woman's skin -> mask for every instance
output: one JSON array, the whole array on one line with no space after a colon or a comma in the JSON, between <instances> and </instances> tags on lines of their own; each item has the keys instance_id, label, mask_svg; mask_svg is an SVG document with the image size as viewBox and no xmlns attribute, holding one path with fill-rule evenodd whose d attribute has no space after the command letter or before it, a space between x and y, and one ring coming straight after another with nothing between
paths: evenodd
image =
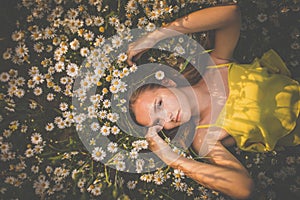
<instances>
[{"instance_id":1,"label":"woman's skin","mask_svg":"<svg viewBox=\"0 0 300 200\"><path fill-rule=\"evenodd\" d=\"M160 159L173 168L182 170L188 176L204 186L221 192L234 198L241 199L246 199L250 197L253 189L253 182L247 171L243 166L222 144L230 136L222 128L215 128L220 134L219 140L206 156L208 157L210 164L200 162L180 156L173 152L170 146L157 134L162 128L171 129L189 121L194 116L202 116L194 121L198 125L213 123L219 113L213 115L211 111L211 98L208 88L209 82L217 80L217 75L221 75L222 80L219 84L224 85L224 91L219 91L218 96L226 99L229 92L227 79L228 71L226 67L224 68L207 70L202 79L195 85L191 87L181 88L162 88L156 89L142 93L132 107L138 123L149 127L146 138L149 143L149 147ZM132 57L139 58L141 54L161 40L171 36L170 31L174 30L183 34L206 31L214 29L216 31L215 38L215 47L210 56L216 64L222 64L230 62L234 50L238 40L240 31L240 11L236 5L229 5L209 8L197 11L190 14L185 17L177 19L166 26L151 33L131 44L128 49L128 64L133 65ZM193 148L200 153L200 148L207 133L207 129L197 129L194 137ZM220 104L219 112L224 105ZM172 32L174 36L177 33Z\"/></svg>"}]
</instances>

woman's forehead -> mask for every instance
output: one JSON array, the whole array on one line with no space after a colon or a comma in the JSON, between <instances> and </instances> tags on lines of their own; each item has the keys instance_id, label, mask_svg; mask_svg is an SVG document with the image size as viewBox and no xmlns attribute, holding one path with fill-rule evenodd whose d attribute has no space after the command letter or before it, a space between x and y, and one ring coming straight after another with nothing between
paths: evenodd
<instances>
[{"instance_id":1,"label":"woman's forehead","mask_svg":"<svg viewBox=\"0 0 300 200\"><path fill-rule=\"evenodd\" d=\"M147 125L151 124L151 120L150 113L152 108L153 110L153 101L149 98L144 98L146 99L140 98L139 97L133 106L133 110L135 115L136 121L140 124L144 126L149 126Z\"/></svg>"}]
</instances>

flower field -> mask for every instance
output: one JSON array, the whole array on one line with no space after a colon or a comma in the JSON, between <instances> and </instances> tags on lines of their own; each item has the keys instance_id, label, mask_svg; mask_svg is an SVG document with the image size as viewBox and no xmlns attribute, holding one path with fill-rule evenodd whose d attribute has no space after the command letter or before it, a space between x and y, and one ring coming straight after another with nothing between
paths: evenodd
<instances>
[{"instance_id":1,"label":"flower field","mask_svg":"<svg viewBox=\"0 0 300 200\"><path fill-rule=\"evenodd\" d=\"M138 70L136 65L128 66L126 62L127 44L135 40L131 31L135 29L149 32L193 11L223 3L233 3L229 0L67 0L24 0L8 1L4 0L1 10L2 23L8 26L0 32L1 59L0 79L0 199L154 199L230 199L230 198L198 184L178 170L174 170L154 159L146 159L140 155L147 151L148 144L143 137L133 136L123 131L122 126L128 127L122 114L127 112L126 101L121 94L130 89L124 79ZM295 78L300 79L300 0L277 1L273 0L238 0L242 13L242 31L235 55L238 62L248 63L271 48L275 49L282 57ZM255 181L256 187L253 199L271 200L280 199L295 200L300 198L300 147L281 149L267 153L248 153L233 147L229 149L246 167ZM174 65L179 63L173 55L151 51L142 59L150 63L158 61ZM184 156L201 161L190 148L182 149L173 145L173 150ZM178 55L185 50L180 39L167 48L175 49ZM190 36L201 43L207 39L207 33L198 33ZM154 79L161 80L167 75L158 69L152 73ZM114 105L121 114L113 109ZM166 141L171 140L165 135Z\"/></svg>"}]
</instances>

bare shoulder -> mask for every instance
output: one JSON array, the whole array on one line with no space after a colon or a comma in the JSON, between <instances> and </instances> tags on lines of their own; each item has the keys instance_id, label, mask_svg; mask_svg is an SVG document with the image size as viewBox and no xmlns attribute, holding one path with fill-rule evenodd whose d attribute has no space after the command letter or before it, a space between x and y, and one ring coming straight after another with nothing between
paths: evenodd
<instances>
[{"instance_id":1,"label":"bare shoulder","mask_svg":"<svg viewBox=\"0 0 300 200\"><path fill-rule=\"evenodd\" d=\"M215 127L210 127L209 129L207 128L200 128L196 130L196 131L192 145L193 148L198 154L203 156L208 154L214 147L216 144L221 142L221 141L229 136L227 132L221 128Z\"/></svg>"}]
</instances>

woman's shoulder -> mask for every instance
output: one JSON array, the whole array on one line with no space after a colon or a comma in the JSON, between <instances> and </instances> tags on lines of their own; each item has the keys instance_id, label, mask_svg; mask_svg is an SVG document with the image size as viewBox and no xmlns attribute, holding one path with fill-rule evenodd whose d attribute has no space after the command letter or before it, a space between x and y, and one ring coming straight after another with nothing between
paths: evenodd
<instances>
[{"instance_id":1,"label":"woman's shoulder","mask_svg":"<svg viewBox=\"0 0 300 200\"><path fill-rule=\"evenodd\" d=\"M222 58L215 54L213 50L210 54L210 58L211 58L215 66L216 65L222 65L234 62L234 59L232 58Z\"/></svg>"}]
</instances>

